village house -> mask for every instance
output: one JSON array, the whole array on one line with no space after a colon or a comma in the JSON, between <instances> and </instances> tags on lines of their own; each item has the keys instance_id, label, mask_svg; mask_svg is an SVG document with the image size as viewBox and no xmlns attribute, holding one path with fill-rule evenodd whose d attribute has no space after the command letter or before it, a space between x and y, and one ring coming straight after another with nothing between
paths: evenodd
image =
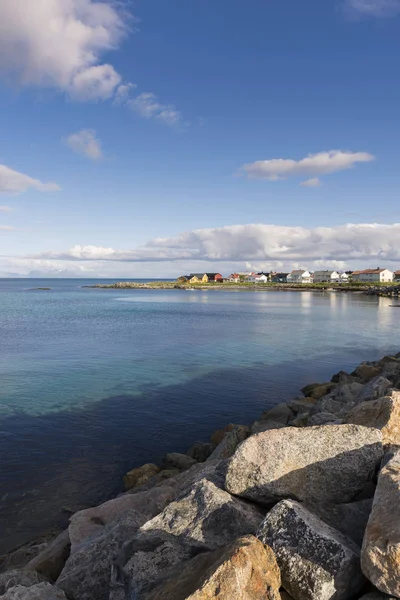
<instances>
[{"instance_id":1,"label":"village house","mask_svg":"<svg viewBox=\"0 0 400 600\"><path fill-rule=\"evenodd\" d=\"M395 271L393 275L394 275L393 280L393 281L400 282L400 270L396 271Z\"/></svg>"},{"instance_id":2,"label":"village house","mask_svg":"<svg viewBox=\"0 0 400 600\"><path fill-rule=\"evenodd\" d=\"M201 283L218 282L222 282L223 280L223 276L219 273L193 273L188 276L189 283Z\"/></svg>"},{"instance_id":3,"label":"village house","mask_svg":"<svg viewBox=\"0 0 400 600\"><path fill-rule=\"evenodd\" d=\"M314 280L313 278L314 283L338 283L340 280L340 274L336 271L324 270L320 270L322 271L315 271L314 274Z\"/></svg>"},{"instance_id":4,"label":"village house","mask_svg":"<svg viewBox=\"0 0 400 600\"><path fill-rule=\"evenodd\" d=\"M310 272L305 270L293 270L287 277L287 283L305 284L313 282L313 278Z\"/></svg>"},{"instance_id":5,"label":"village house","mask_svg":"<svg viewBox=\"0 0 400 600\"><path fill-rule=\"evenodd\" d=\"M250 282L257 283L266 283L270 280L269 279L268 275L262 272L263 273L253 273L248 276L246 280Z\"/></svg>"},{"instance_id":6,"label":"village house","mask_svg":"<svg viewBox=\"0 0 400 600\"><path fill-rule=\"evenodd\" d=\"M274 283L287 283L287 278L289 274L290 273L272 273L271 276L271 281Z\"/></svg>"},{"instance_id":7,"label":"village house","mask_svg":"<svg viewBox=\"0 0 400 600\"><path fill-rule=\"evenodd\" d=\"M230 275L229 274L228 281L234 283L239 283L240 281L240 275L238 273L234 273Z\"/></svg>"},{"instance_id":8,"label":"village house","mask_svg":"<svg viewBox=\"0 0 400 600\"><path fill-rule=\"evenodd\" d=\"M390 270L377 268L378 269L367 269L359 271L354 271L352 275L352 279L354 282L377 283L388 283L393 281L394 274Z\"/></svg>"}]
</instances>

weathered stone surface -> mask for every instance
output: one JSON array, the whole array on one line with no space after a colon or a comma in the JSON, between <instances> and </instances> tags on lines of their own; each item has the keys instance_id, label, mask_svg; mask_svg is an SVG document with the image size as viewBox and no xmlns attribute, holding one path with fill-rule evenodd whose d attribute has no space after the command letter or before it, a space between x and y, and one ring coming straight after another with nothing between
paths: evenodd
<instances>
[{"instance_id":1,"label":"weathered stone surface","mask_svg":"<svg viewBox=\"0 0 400 600\"><path fill-rule=\"evenodd\" d=\"M309 418L308 423L309 426L313 426L324 425L329 423L333 423L337 420L337 416L331 413L325 412L320 412L322 413L317 413L313 415Z\"/></svg>"},{"instance_id":2,"label":"weathered stone surface","mask_svg":"<svg viewBox=\"0 0 400 600\"><path fill-rule=\"evenodd\" d=\"M17 586L29 587L39 583L48 581L47 578L33 570L23 569L16 569L0 574L0 596L6 592L10 588Z\"/></svg>"},{"instance_id":3,"label":"weathered stone surface","mask_svg":"<svg viewBox=\"0 0 400 600\"><path fill-rule=\"evenodd\" d=\"M96 507L80 511L72 516L70 520L69 533L71 544L71 553L75 552L77 548L81 544L88 538L102 530L105 526L111 523L128 511L135 510L137 514L142 516L142 523L150 519L165 508L175 497L175 490L167 484L138 494L126 494L106 502Z\"/></svg>"},{"instance_id":4,"label":"weathered stone surface","mask_svg":"<svg viewBox=\"0 0 400 600\"><path fill-rule=\"evenodd\" d=\"M346 419L347 422L374 428L381 430L382 434L382 440L384 444L400 445L400 391L395 391L389 396L384 396L376 400L362 403L352 409Z\"/></svg>"},{"instance_id":5,"label":"weathered stone surface","mask_svg":"<svg viewBox=\"0 0 400 600\"><path fill-rule=\"evenodd\" d=\"M132 538L144 521L143 515L131 510L115 521L105 526L95 535L89 538L77 548L75 552L69 557L61 574L56 583L65 593L69 600L109 600L109 586L112 563L124 542Z\"/></svg>"},{"instance_id":6,"label":"weathered stone surface","mask_svg":"<svg viewBox=\"0 0 400 600\"><path fill-rule=\"evenodd\" d=\"M331 382L340 384L341 385L347 383L351 383L355 381L356 380L354 376L342 370L332 376L331 381Z\"/></svg>"},{"instance_id":7,"label":"weathered stone surface","mask_svg":"<svg viewBox=\"0 0 400 600\"><path fill-rule=\"evenodd\" d=\"M356 403L357 396L363 391L364 387L362 384L355 382L338 386L327 395L318 400L313 410L313 413L322 412L326 412L335 414L340 417L344 411L347 415L347 413Z\"/></svg>"},{"instance_id":8,"label":"weathered stone surface","mask_svg":"<svg viewBox=\"0 0 400 600\"><path fill-rule=\"evenodd\" d=\"M214 444L211 443L195 442L188 451L187 454L198 462L203 462L207 460L214 450L215 448Z\"/></svg>"},{"instance_id":9,"label":"weathered stone surface","mask_svg":"<svg viewBox=\"0 0 400 600\"><path fill-rule=\"evenodd\" d=\"M371 380L380 375L381 371L378 367L372 365L366 364L361 364L353 371L352 375L358 378L363 383L367 383Z\"/></svg>"},{"instance_id":10,"label":"weathered stone surface","mask_svg":"<svg viewBox=\"0 0 400 600\"><path fill-rule=\"evenodd\" d=\"M267 431L251 437L241 444L228 464L226 480L226 489L231 493L265 504L288 497L320 503L341 503L350 501L365 485L373 476L376 468L383 455L380 431L359 426L345 424L303 428L288 428Z\"/></svg>"},{"instance_id":11,"label":"weathered stone surface","mask_svg":"<svg viewBox=\"0 0 400 600\"><path fill-rule=\"evenodd\" d=\"M295 419L292 420L289 424L290 426L295 427L306 427L308 424L308 422L310 414L308 412L304 412L298 414Z\"/></svg>"},{"instance_id":12,"label":"weathered stone surface","mask_svg":"<svg viewBox=\"0 0 400 600\"><path fill-rule=\"evenodd\" d=\"M19 568L25 568L29 562L31 560L41 552L59 535L60 531L51 531L46 534L27 543L6 555L0 557L0 572L4 572Z\"/></svg>"},{"instance_id":13,"label":"weathered stone surface","mask_svg":"<svg viewBox=\"0 0 400 600\"><path fill-rule=\"evenodd\" d=\"M302 399L295 399L288 403L289 408L296 414L311 411L315 404L316 404L316 400L313 398L306 398Z\"/></svg>"},{"instance_id":14,"label":"weathered stone surface","mask_svg":"<svg viewBox=\"0 0 400 600\"><path fill-rule=\"evenodd\" d=\"M281 593L281 600L294 600L292 596L289 595L286 591L282 590L281 589L280 595Z\"/></svg>"},{"instance_id":15,"label":"weathered stone surface","mask_svg":"<svg viewBox=\"0 0 400 600\"><path fill-rule=\"evenodd\" d=\"M224 438L226 434L233 430L235 426L236 425L231 423L226 426L223 429L219 429L214 432L213 433L210 438L210 442L216 446L220 444Z\"/></svg>"},{"instance_id":16,"label":"weathered stone surface","mask_svg":"<svg viewBox=\"0 0 400 600\"><path fill-rule=\"evenodd\" d=\"M291 500L283 500L272 509L263 522L257 535L262 542L269 545L275 553L281 572L283 587L297 600L348 600L361 590L364 582L359 563L359 548L349 539L322 521L301 504Z\"/></svg>"},{"instance_id":17,"label":"weathered stone surface","mask_svg":"<svg viewBox=\"0 0 400 600\"><path fill-rule=\"evenodd\" d=\"M183 471L187 470L196 464L196 460L186 454L176 453L169 453L164 456L163 463L166 469L167 468L177 469Z\"/></svg>"},{"instance_id":18,"label":"weathered stone surface","mask_svg":"<svg viewBox=\"0 0 400 600\"><path fill-rule=\"evenodd\" d=\"M248 427L239 425L233 428L231 432L227 433L224 438L211 454L208 460L222 459L227 458L233 455L238 445L248 437L250 431Z\"/></svg>"},{"instance_id":19,"label":"weathered stone surface","mask_svg":"<svg viewBox=\"0 0 400 600\"><path fill-rule=\"evenodd\" d=\"M338 531L347 536L361 548L365 531L372 508L373 499L369 499L361 500L356 502L330 505L307 505L313 514L317 515L323 521Z\"/></svg>"},{"instance_id":20,"label":"weathered stone surface","mask_svg":"<svg viewBox=\"0 0 400 600\"><path fill-rule=\"evenodd\" d=\"M148 463L143 465L128 472L124 477L124 484L126 491L141 485L154 476L162 470L156 465L152 463Z\"/></svg>"},{"instance_id":21,"label":"weathered stone surface","mask_svg":"<svg viewBox=\"0 0 400 600\"><path fill-rule=\"evenodd\" d=\"M52 581L56 580L60 574L69 556L71 543L70 544L69 531L65 530L51 542L35 557L28 563L26 568L29 569L34 570L42 574Z\"/></svg>"},{"instance_id":22,"label":"weathered stone surface","mask_svg":"<svg viewBox=\"0 0 400 600\"><path fill-rule=\"evenodd\" d=\"M63 592L63 591L49 583L40 583L30 587L18 586L9 589L6 594L2 596L2 600L68 600Z\"/></svg>"},{"instance_id":23,"label":"weathered stone surface","mask_svg":"<svg viewBox=\"0 0 400 600\"><path fill-rule=\"evenodd\" d=\"M207 480L203 479L193 485L188 494L166 507L164 511L142 526L135 536L122 549L114 569L113 578L114 587L124 585L126 590L126 599L130 598L129 594L140 600L160 579L172 576L177 565L204 550L213 550L230 542L241 535L254 534L265 514L257 507L234 498Z\"/></svg>"},{"instance_id":24,"label":"weathered stone surface","mask_svg":"<svg viewBox=\"0 0 400 600\"><path fill-rule=\"evenodd\" d=\"M273 421L256 421L252 423L250 430L251 435L252 435L273 429L279 429L284 427L286 426L281 423L280 423Z\"/></svg>"},{"instance_id":25,"label":"weathered stone surface","mask_svg":"<svg viewBox=\"0 0 400 600\"><path fill-rule=\"evenodd\" d=\"M313 398L317 400L330 393L338 384L331 382L322 384L313 384L306 386L301 390L304 396Z\"/></svg>"},{"instance_id":26,"label":"weathered stone surface","mask_svg":"<svg viewBox=\"0 0 400 600\"><path fill-rule=\"evenodd\" d=\"M262 413L260 420L269 421L273 421L281 423L286 426L292 418L293 420L294 414L293 412L286 403L281 403L269 410Z\"/></svg>"},{"instance_id":27,"label":"weathered stone surface","mask_svg":"<svg viewBox=\"0 0 400 600\"><path fill-rule=\"evenodd\" d=\"M365 533L361 558L362 569L367 578L381 591L400 598L400 452L397 452L392 459L382 469L379 476L371 514Z\"/></svg>"},{"instance_id":28,"label":"weathered stone surface","mask_svg":"<svg viewBox=\"0 0 400 600\"><path fill-rule=\"evenodd\" d=\"M371 401L386 395L390 394L393 386L392 382L385 377L379 376L371 380L365 385L356 398L356 403Z\"/></svg>"},{"instance_id":29,"label":"weathered stone surface","mask_svg":"<svg viewBox=\"0 0 400 600\"><path fill-rule=\"evenodd\" d=\"M214 551L201 554L184 564L172 579L159 585L149 594L145 596L145 600L251 600L280 600L279 590L281 581L280 572L274 554L270 548L253 536L249 535L238 539L225 547Z\"/></svg>"}]
</instances>

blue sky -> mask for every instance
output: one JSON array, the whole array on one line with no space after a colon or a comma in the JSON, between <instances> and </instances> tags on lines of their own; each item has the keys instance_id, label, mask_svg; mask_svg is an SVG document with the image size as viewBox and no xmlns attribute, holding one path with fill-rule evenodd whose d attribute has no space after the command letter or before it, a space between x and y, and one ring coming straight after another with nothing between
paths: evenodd
<instances>
[{"instance_id":1,"label":"blue sky","mask_svg":"<svg viewBox=\"0 0 400 600\"><path fill-rule=\"evenodd\" d=\"M231 270L331 266L383 266L400 269L399 128L400 0L251 0L247 2L236 0L142 0L134 3L86 0L43 0L40 6L27 7L26 0L3 0L0 6L0 264L0 275L64 275L132 277L174 276L189 270L215 269L226 273Z\"/></svg>"}]
</instances>

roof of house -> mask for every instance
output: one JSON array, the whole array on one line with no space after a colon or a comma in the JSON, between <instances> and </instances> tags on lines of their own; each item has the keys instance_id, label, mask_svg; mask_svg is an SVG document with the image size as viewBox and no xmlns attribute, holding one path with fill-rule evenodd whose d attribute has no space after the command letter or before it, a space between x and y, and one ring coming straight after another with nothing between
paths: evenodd
<instances>
[{"instance_id":1,"label":"roof of house","mask_svg":"<svg viewBox=\"0 0 400 600\"><path fill-rule=\"evenodd\" d=\"M366 269L361 271L357 271L353 272L353 276L356 272L356 274L379 274L387 270L388 269L382 269L379 268L375 269Z\"/></svg>"},{"instance_id":2,"label":"roof of house","mask_svg":"<svg viewBox=\"0 0 400 600\"><path fill-rule=\"evenodd\" d=\"M319 270L321 271L316 271L315 270L314 275L319 274L331 274L337 272L333 270Z\"/></svg>"},{"instance_id":3,"label":"roof of house","mask_svg":"<svg viewBox=\"0 0 400 600\"><path fill-rule=\"evenodd\" d=\"M221 276L221 274L219 273L206 273L202 272L204 273L193 273L189 275L189 278L195 277L199 278L203 278L205 274L208 278L212 278L218 275Z\"/></svg>"},{"instance_id":4,"label":"roof of house","mask_svg":"<svg viewBox=\"0 0 400 600\"><path fill-rule=\"evenodd\" d=\"M285 273L281 272L283 273L277 273L273 274L273 277L286 277L290 274L289 273Z\"/></svg>"},{"instance_id":5,"label":"roof of house","mask_svg":"<svg viewBox=\"0 0 400 600\"><path fill-rule=\"evenodd\" d=\"M294 275L302 275L307 271L303 270L294 270L289 274Z\"/></svg>"},{"instance_id":6,"label":"roof of house","mask_svg":"<svg viewBox=\"0 0 400 600\"><path fill-rule=\"evenodd\" d=\"M398 270L394 272L394 275L399 276L400 276L400 270Z\"/></svg>"}]
</instances>

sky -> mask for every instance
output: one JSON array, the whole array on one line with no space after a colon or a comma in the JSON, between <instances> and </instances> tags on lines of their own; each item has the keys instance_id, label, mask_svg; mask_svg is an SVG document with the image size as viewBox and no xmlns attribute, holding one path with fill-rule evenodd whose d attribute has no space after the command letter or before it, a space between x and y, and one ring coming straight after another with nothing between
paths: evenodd
<instances>
[{"instance_id":1,"label":"sky","mask_svg":"<svg viewBox=\"0 0 400 600\"><path fill-rule=\"evenodd\" d=\"M190 272L217 271L227 275L234 271L385 267L400 270L400 0L118 0L0 0L0 277L52 277L171 278Z\"/></svg>"}]
</instances>

